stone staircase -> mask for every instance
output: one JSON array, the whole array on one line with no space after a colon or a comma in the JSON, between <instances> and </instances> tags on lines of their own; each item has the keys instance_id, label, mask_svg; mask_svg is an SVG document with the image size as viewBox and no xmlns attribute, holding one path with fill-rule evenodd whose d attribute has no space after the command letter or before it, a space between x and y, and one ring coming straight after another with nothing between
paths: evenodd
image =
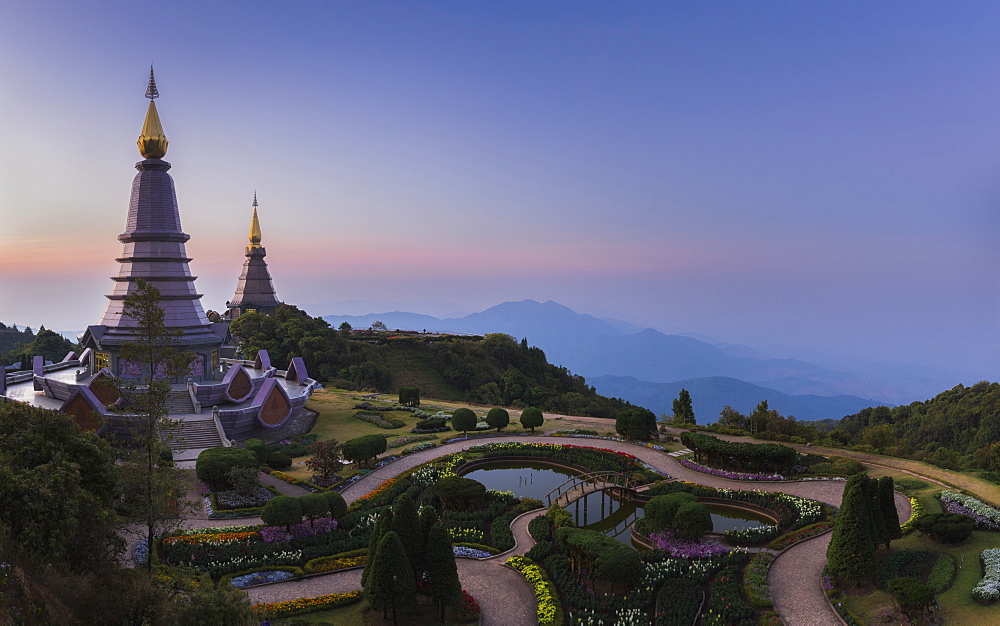
<instances>
[{"instance_id":1,"label":"stone staircase","mask_svg":"<svg viewBox=\"0 0 1000 626\"><path fill-rule=\"evenodd\" d=\"M187 390L171 391L166 398L166 406L168 413L172 415L189 414L194 414L195 410L189 394Z\"/></svg>"},{"instance_id":2,"label":"stone staircase","mask_svg":"<svg viewBox=\"0 0 1000 626\"><path fill-rule=\"evenodd\" d=\"M173 451L202 449L206 448L221 447L222 443L213 420L184 420L165 442Z\"/></svg>"}]
</instances>

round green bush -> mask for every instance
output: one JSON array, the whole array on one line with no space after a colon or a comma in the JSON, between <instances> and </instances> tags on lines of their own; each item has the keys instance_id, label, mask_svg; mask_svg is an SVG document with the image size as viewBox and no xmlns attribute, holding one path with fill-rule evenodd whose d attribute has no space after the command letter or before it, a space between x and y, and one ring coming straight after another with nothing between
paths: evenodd
<instances>
[{"instance_id":1,"label":"round green bush","mask_svg":"<svg viewBox=\"0 0 1000 626\"><path fill-rule=\"evenodd\" d=\"M301 502L298 498L287 496L278 496L266 502L261 511L261 516L263 523L267 526L290 526L301 522L303 514Z\"/></svg>"},{"instance_id":2,"label":"round green bush","mask_svg":"<svg viewBox=\"0 0 1000 626\"><path fill-rule=\"evenodd\" d=\"M268 457L268 465L274 469L286 469L292 465L292 459L288 456L279 452L273 452Z\"/></svg>"},{"instance_id":3,"label":"round green bush","mask_svg":"<svg viewBox=\"0 0 1000 626\"><path fill-rule=\"evenodd\" d=\"M487 413L486 420L487 424L492 428L496 428L498 432L509 425L510 421L509 412L502 408L493 408Z\"/></svg>"},{"instance_id":4,"label":"round green bush","mask_svg":"<svg viewBox=\"0 0 1000 626\"><path fill-rule=\"evenodd\" d=\"M644 514L644 530L648 532L659 532L672 530L676 515L681 505L690 502L697 502L697 498L693 494L685 492L677 492L672 494L654 496L643 508Z\"/></svg>"},{"instance_id":5,"label":"round green bush","mask_svg":"<svg viewBox=\"0 0 1000 626\"><path fill-rule=\"evenodd\" d=\"M267 462L268 454L267 446L258 438L251 438L245 442L245 448L253 452L257 457L260 464L264 464Z\"/></svg>"},{"instance_id":6,"label":"round green bush","mask_svg":"<svg viewBox=\"0 0 1000 626\"><path fill-rule=\"evenodd\" d=\"M530 428L532 433L536 427L542 426L544 419L542 412L538 409L530 406L522 411L519 421L523 428Z\"/></svg>"},{"instance_id":7,"label":"round green bush","mask_svg":"<svg viewBox=\"0 0 1000 626\"><path fill-rule=\"evenodd\" d=\"M323 494L317 493L311 493L300 496L298 499L301 505L303 515L310 519L314 519L322 517L329 513L329 505L328 501Z\"/></svg>"},{"instance_id":8,"label":"round green bush","mask_svg":"<svg viewBox=\"0 0 1000 626\"><path fill-rule=\"evenodd\" d=\"M976 523L972 518L964 515L952 513L936 513L923 515L916 519L913 525L917 530L928 535L936 541L944 543L960 543L968 539L975 527Z\"/></svg>"},{"instance_id":9,"label":"round green bush","mask_svg":"<svg viewBox=\"0 0 1000 626\"><path fill-rule=\"evenodd\" d=\"M471 409L465 408L460 408L453 411L451 423L453 430L465 432L476 429L478 419L476 415Z\"/></svg>"},{"instance_id":10,"label":"round green bush","mask_svg":"<svg viewBox=\"0 0 1000 626\"><path fill-rule=\"evenodd\" d=\"M472 479L456 476L450 476L439 479L434 488L434 492L440 499L444 508L469 511L474 510L482 503L486 495L486 487L481 483Z\"/></svg>"},{"instance_id":11,"label":"round green bush","mask_svg":"<svg viewBox=\"0 0 1000 626\"><path fill-rule=\"evenodd\" d=\"M690 539L699 539L705 534L713 530L713 524L708 507L699 501L681 503L674 516L672 528L677 535Z\"/></svg>"},{"instance_id":12,"label":"round green bush","mask_svg":"<svg viewBox=\"0 0 1000 626\"><path fill-rule=\"evenodd\" d=\"M196 476L210 485L214 489L219 490L229 488L228 475L231 469L238 467L249 469L259 469L259 462L257 456L249 450L242 448L230 447L209 448L200 453L196 461Z\"/></svg>"},{"instance_id":13,"label":"round green bush","mask_svg":"<svg viewBox=\"0 0 1000 626\"><path fill-rule=\"evenodd\" d=\"M347 506L346 502L341 494L335 491L327 491L322 494L327 501L331 517L339 520L347 513Z\"/></svg>"}]
</instances>

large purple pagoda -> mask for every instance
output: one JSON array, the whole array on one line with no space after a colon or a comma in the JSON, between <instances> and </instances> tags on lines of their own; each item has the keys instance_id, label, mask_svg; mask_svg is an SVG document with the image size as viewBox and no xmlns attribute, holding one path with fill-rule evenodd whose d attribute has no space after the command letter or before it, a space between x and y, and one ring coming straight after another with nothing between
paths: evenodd
<instances>
[{"instance_id":1,"label":"large purple pagoda","mask_svg":"<svg viewBox=\"0 0 1000 626\"><path fill-rule=\"evenodd\" d=\"M143 160L134 165L139 172L133 181L125 231L118 238L123 244L118 275L113 277L114 288L100 324L88 327L80 344L93 350L92 373L107 367L114 374L127 377L139 375L134 364L117 357L121 346L134 340L135 320L121 314L124 298L136 291L136 279L144 279L160 291L166 326L180 331L174 342L177 348L194 354L190 374L192 381L216 380L219 375L220 350L227 336L228 324L209 322L194 286L195 277L191 275L185 243L190 237L182 231L172 176L168 174L171 164L163 160L167 150L168 142L160 122L154 100L159 96L151 67L146 97L150 100L143 128L137 143Z\"/></svg>"},{"instance_id":2,"label":"large purple pagoda","mask_svg":"<svg viewBox=\"0 0 1000 626\"><path fill-rule=\"evenodd\" d=\"M245 253L246 259L232 300L227 303L226 319L234 320L244 313L256 312L267 313L281 303L276 296L271 277L265 260L266 252L261 243L262 237L257 212L258 203L255 191L252 205L253 213L248 245Z\"/></svg>"}]
</instances>

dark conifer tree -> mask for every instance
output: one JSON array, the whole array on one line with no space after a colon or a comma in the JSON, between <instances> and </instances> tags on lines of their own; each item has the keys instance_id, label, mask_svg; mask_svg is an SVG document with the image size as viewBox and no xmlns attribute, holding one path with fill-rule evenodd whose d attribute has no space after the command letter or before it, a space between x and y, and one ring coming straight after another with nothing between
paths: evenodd
<instances>
[{"instance_id":1,"label":"dark conifer tree","mask_svg":"<svg viewBox=\"0 0 1000 626\"><path fill-rule=\"evenodd\" d=\"M872 542L876 551L879 545L888 541L888 536L887 525L884 516L882 506L880 501L879 482L877 479L866 477L864 484L866 496L869 503L869 514L871 519L872 537Z\"/></svg>"},{"instance_id":2,"label":"dark conifer tree","mask_svg":"<svg viewBox=\"0 0 1000 626\"><path fill-rule=\"evenodd\" d=\"M845 486L841 507L827 551L827 558L831 570L847 579L858 583L871 577L875 567L875 547L869 509L872 503L866 496L864 483L867 479L866 475L860 474L851 477Z\"/></svg>"},{"instance_id":3,"label":"dark conifer tree","mask_svg":"<svg viewBox=\"0 0 1000 626\"><path fill-rule=\"evenodd\" d=\"M391 530L392 518L390 512L383 512L377 519L371 536L368 543L367 562L362 574L362 578L361 583L364 588L367 584L372 569L375 556L379 543L384 535Z\"/></svg>"},{"instance_id":4,"label":"dark conifer tree","mask_svg":"<svg viewBox=\"0 0 1000 626\"><path fill-rule=\"evenodd\" d=\"M426 550L427 576L428 589L438 611L439 619L443 620L445 607L457 603L461 594L461 584L458 577L456 561L449 536L442 524L438 522L431 527L428 538Z\"/></svg>"},{"instance_id":5,"label":"dark conifer tree","mask_svg":"<svg viewBox=\"0 0 1000 626\"><path fill-rule=\"evenodd\" d=\"M882 511L883 520L886 527L886 537L884 540L887 548L889 548L891 540L902 537L902 533L899 522L898 513L895 504L894 482L892 477L888 476L882 476L878 481L879 505Z\"/></svg>"},{"instance_id":6,"label":"dark conifer tree","mask_svg":"<svg viewBox=\"0 0 1000 626\"><path fill-rule=\"evenodd\" d=\"M421 535L417 509L412 497L405 493L396 498L393 508L391 528L400 538L407 555L412 572L416 574L423 571L422 561L423 557L421 546Z\"/></svg>"},{"instance_id":7,"label":"dark conifer tree","mask_svg":"<svg viewBox=\"0 0 1000 626\"><path fill-rule=\"evenodd\" d=\"M398 534L390 530L380 540L374 558L370 557L369 564L370 573L364 591L364 595L373 609L383 611L383 618L387 618L391 612L394 625L398 624L398 612L401 607L416 607L416 583L403 544Z\"/></svg>"}]
</instances>

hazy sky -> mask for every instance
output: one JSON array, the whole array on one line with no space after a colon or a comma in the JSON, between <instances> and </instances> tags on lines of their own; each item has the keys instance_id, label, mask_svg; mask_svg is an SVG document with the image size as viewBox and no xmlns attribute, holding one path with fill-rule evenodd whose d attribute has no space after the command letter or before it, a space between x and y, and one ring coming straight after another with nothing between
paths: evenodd
<instances>
[{"instance_id":1,"label":"hazy sky","mask_svg":"<svg viewBox=\"0 0 1000 626\"><path fill-rule=\"evenodd\" d=\"M1000 379L997 234L1000 179L1000 6L996 2L459 2L25 2L0 6L0 321L76 330L100 321L126 216L149 63L155 64L161 98L156 102L168 137L181 215L205 308L220 309L231 296L242 264L252 193L258 191L264 242L279 297L317 314L365 312L359 301L393 302L422 313L474 312L506 300L545 299L673 332L696 332L794 357L829 353L960 368L979 378Z\"/></svg>"}]
</instances>

